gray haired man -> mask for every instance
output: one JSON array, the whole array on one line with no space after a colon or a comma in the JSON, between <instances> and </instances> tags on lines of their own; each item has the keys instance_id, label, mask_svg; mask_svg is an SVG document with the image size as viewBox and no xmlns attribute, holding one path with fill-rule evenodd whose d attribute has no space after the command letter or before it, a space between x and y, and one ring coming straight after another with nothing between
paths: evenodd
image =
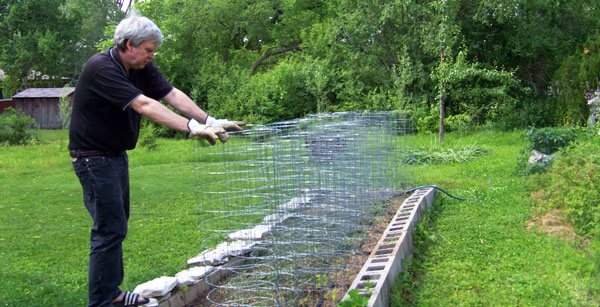
<instances>
[{"instance_id":1,"label":"gray haired man","mask_svg":"<svg viewBox=\"0 0 600 307\"><path fill-rule=\"evenodd\" d=\"M131 16L121 21L116 28L114 38L114 47L91 57L86 64L76 86L69 135L69 148L73 166L82 186L84 203L93 220L91 231L88 283L89 306L136 306L147 303L148 299L132 293L120 291L119 287L123 280L122 242L126 236L130 210L128 160L126 151L135 148L138 139L142 115L161 125L207 140L214 145L218 139L224 143L228 137L226 131L239 130L243 123L213 118L200 109L186 94L171 85L160 73L152 61L155 57L156 48L162 44L163 36L159 28L147 17ZM185 116L177 115L158 101L164 101Z\"/></svg>"}]
</instances>

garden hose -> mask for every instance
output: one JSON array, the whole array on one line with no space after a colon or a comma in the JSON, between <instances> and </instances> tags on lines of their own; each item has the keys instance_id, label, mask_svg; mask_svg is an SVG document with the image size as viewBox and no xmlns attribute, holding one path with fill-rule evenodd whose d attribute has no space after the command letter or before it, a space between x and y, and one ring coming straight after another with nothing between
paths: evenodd
<instances>
[{"instance_id":1,"label":"garden hose","mask_svg":"<svg viewBox=\"0 0 600 307\"><path fill-rule=\"evenodd\" d=\"M449 193L443 189L437 186L433 185L424 185L426 186L421 186L413 188L407 191L407 193L410 193L420 189L431 188L437 189L438 190L446 194L452 198L459 200L468 200L477 199L477 197L469 198L465 198L457 197Z\"/></svg>"}]
</instances>

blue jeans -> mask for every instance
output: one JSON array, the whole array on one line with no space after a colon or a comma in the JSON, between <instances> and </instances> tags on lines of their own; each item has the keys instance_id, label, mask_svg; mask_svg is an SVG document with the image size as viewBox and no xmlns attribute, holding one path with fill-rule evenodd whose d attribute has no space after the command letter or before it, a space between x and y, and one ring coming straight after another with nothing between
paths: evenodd
<instances>
[{"instance_id":1,"label":"blue jeans","mask_svg":"<svg viewBox=\"0 0 600 307\"><path fill-rule=\"evenodd\" d=\"M130 205L129 188L128 159L124 152L121 156L101 156L79 157L73 163L74 170L83 188L84 203L93 220L93 225L91 229L88 282L89 307L96 306L112 306L111 301L122 293L118 286L122 283L124 274L123 270L122 243L126 236Z\"/></svg>"}]
</instances>

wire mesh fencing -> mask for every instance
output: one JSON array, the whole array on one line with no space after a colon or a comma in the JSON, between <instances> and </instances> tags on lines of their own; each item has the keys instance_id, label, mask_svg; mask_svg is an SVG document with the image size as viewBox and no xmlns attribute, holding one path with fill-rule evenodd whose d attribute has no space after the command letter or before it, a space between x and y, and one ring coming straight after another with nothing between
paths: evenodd
<instances>
[{"instance_id":1,"label":"wire mesh fencing","mask_svg":"<svg viewBox=\"0 0 600 307\"><path fill-rule=\"evenodd\" d=\"M402 163L402 154L410 142L413 129L411 120L392 112L347 112L313 115L300 119L253 127L238 133L232 133L229 141L223 145L197 148L197 164L196 169L199 223L202 253L187 262L191 265L214 266L213 278L206 278L213 287L206 297L213 306L299 306L312 296L316 297L334 287L349 264L349 260L367 238L379 205L398 195L411 185L411 176ZM227 279L217 278L217 274L228 275Z\"/></svg>"}]
</instances>

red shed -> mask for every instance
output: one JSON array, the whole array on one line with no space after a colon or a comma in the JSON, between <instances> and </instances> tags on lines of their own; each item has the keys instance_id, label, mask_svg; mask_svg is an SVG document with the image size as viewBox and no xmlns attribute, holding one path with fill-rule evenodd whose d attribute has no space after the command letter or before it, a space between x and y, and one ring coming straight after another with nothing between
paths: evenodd
<instances>
[{"instance_id":1,"label":"red shed","mask_svg":"<svg viewBox=\"0 0 600 307\"><path fill-rule=\"evenodd\" d=\"M60 104L61 98L66 97L72 102L73 95L75 88L69 87L64 88L33 88L27 89L17 94L12 97L15 104L15 109L23 111L27 115L31 116L35 121L36 128L47 129L62 129L62 122L60 116Z\"/></svg>"},{"instance_id":2,"label":"red shed","mask_svg":"<svg viewBox=\"0 0 600 307\"><path fill-rule=\"evenodd\" d=\"M0 113L3 112L6 108L10 107L15 108L15 105L13 100L11 99L0 99Z\"/></svg>"}]
</instances>

